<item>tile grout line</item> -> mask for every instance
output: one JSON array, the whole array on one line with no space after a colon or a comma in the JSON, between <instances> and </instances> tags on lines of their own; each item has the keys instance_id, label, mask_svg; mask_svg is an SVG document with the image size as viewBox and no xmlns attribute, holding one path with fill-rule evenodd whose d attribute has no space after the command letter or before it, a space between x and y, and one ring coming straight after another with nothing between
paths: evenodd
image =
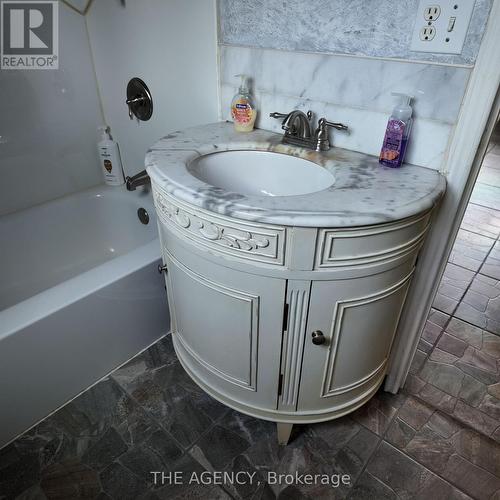
<instances>
[{"instance_id":1,"label":"tile grout line","mask_svg":"<svg viewBox=\"0 0 500 500\"><path fill-rule=\"evenodd\" d=\"M463 293L451 313L447 313L435 307L435 309L449 316L447 320L443 326L438 336L433 344L431 351L427 354L423 363L413 375L418 376L421 372L432 354L438 346L440 340L446 331L452 319L457 319L466 323L474 327L479 328L484 332L485 331L493 335L498 335L490 332L484 328L481 328L467 321L463 320L455 315L462 301L472 285L478 274L481 274L481 270L485 262L486 262L494 248L496 243L500 240L500 233L495 240L494 238L495 243L491 247L486 254L479 267L477 271L473 271L474 274L470 282L465 289ZM449 416L460 422L476 432L496 442L492 437L492 436L500 426L500 423L489 435L481 432L473 428L468 425L463 423L450 415ZM441 410L418 397L418 395L411 395L415 397L420 401L432 407L436 411L441 411ZM491 416L479 409L474 407L478 411L482 414L491 418ZM454 264L463 269L468 269L461 266ZM461 399L457 396L456 398L457 402ZM442 391L447 395L446 391ZM454 408L455 410L456 402ZM455 396L449 395L453 397ZM397 415L396 413L395 419ZM468 404L467 402L464 403Z\"/></svg>"},{"instance_id":2,"label":"tile grout line","mask_svg":"<svg viewBox=\"0 0 500 500\"><path fill-rule=\"evenodd\" d=\"M178 459L174 462L177 463L182 459L187 456L191 458L205 470L207 469L195 458L189 452L195 445L198 442L211 431L216 424L223 416L217 418L198 438L187 447L183 446L168 429L166 429L158 419L145 408L124 388L112 377L109 378L119 387L119 389L123 392L136 404L137 404L154 423L173 440L174 444L179 447L182 452ZM155 493L155 489L152 485L148 487L148 491ZM137 474L122 463L121 465L135 475ZM233 499L235 498L223 488L220 488ZM118 460L125 452L114 460Z\"/></svg>"},{"instance_id":3,"label":"tile grout line","mask_svg":"<svg viewBox=\"0 0 500 500\"><path fill-rule=\"evenodd\" d=\"M191 443L186 447L180 443L172 433L167 429L163 425L148 409L143 407L130 392L120 385L120 383L111 376L114 371L109 374L109 377L119 388L123 392L142 409L151 420L159 426L161 430L165 432L182 451L182 453L177 462L188 455L206 471L206 467L197 460L190 452L196 444L209 434L214 427L219 424L222 419L228 414L231 409L227 407L228 410L214 420L212 420L209 416L205 414L213 423ZM220 488L232 498L235 498L231 492L222 487ZM169 331L162 339L172 334ZM155 489L151 487L148 489L154 493ZM249 447L245 449L245 451L252 445L249 442ZM119 459L123 454L116 458ZM128 469L123 463L122 465ZM157 342L161 340L160 338ZM191 395L188 390L189 395ZM131 472L135 474L132 470Z\"/></svg>"},{"instance_id":4,"label":"tile grout line","mask_svg":"<svg viewBox=\"0 0 500 500\"><path fill-rule=\"evenodd\" d=\"M468 424L456 418L456 417L453 413L449 413L433 405L424 399L419 396L419 394L410 394L410 396L429 406L435 410L440 412L458 422L462 425L479 434L497 443L499 443L492 436L500 427L500 421L497 427L489 434L488 434L472 427ZM469 404L467 401L465 401L458 396L454 396L441 389L438 388L431 383L427 382L424 383L429 384L436 388L448 396L456 399L453 411L455 410L456 404L459 401L474 409L476 411L487 417L496 420L492 416L486 413L482 410ZM472 375L470 375L473 379Z\"/></svg>"},{"instance_id":5,"label":"tile grout line","mask_svg":"<svg viewBox=\"0 0 500 500\"><path fill-rule=\"evenodd\" d=\"M452 319L455 318L461 320L457 317L455 315L463 299L469 290L478 274L481 274L480 271L488 258L493 249L495 245L493 245L486 254L477 271L473 271L469 269L469 271L474 272L474 274L470 282L466 287L460 298L457 302L457 305L453 309L451 313L447 313L439 309L435 308L441 312L449 315L449 317L435 341L432 349L428 355L427 358L429 357L437 346L441 338ZM416 374L420 373L423 366L417 370ZM478 326L468 322L467 323L477 327ZM468 269L461 266L457 266L463 269ZM485 330L483 327L481 330Z\"/></svg>"},{"instance_id":6,"label":"tile grout line","mask_svg":"<svg viewBox=\"0 0 500 500\"><path fill-rule=\"evenodd\" d=\"M370 455L366 461L359 474L358 477L354 483L351 491L347 496L346 500L350 498L355 487L358 482L365 471L369 473L370 472L366 470L370 462L379 449L381 445L384 441L385 436L389 428L393 421L399 413L400 408L398 408L396 412L391 419L387 427L379 437L379 441L373 451ZM361 423L362 426L371 431L368 427ZM387 486L384 482L379 479L385 486ZM391 490L393 489L389 487Z\"/></svg>"},{"instance_id":7,"label":"tile grout line","mask_svg":"<svg viewBox=\"0 0 500 500\"><path fill-rule=\"evenodd\" d=\"M432 470L425 464L408 454L402 449L388 441L384 441L389 445L393 447L404 455L435 475L461 492L469 496L469 494L462 490L460 486L440 475L441 474ZM453 416L435 407L414 395L408 394L408 397L412 397L427 406L433 409L433 413L429 417L426 423L421 427L425 426L433 415L438 412L443 414L447 417L458 423L462 427L467 428L495 442L492 438L476 430L465 424ZM500 479L497 475L486 469L480 465L476 464L459 454L457 455L469 463L495 477ZM392 419L391 424L395 421L401 409L400 407ZM405 424L412 428L416 433L420 430L415 429L405 422ZM450 457L456 454L456 450L454 450ZM384 439L387 432L384 433Z\"/></svg>"},{"instance_id":8,"label":"tile grout line","mask_svg":"<svg viewBox=\"0 0 500 500\"><path fill-rule=\"evenodd\" d=\"M159 426L161 430L171 437L175 445L178 446L182 453L178 460L184 457L203 436L207 435L216 424L225 414L222 415L215 420L210 419L212 423L198 438L186 447L180 443L174 435L167 429L163 425L150 411L137 401L135 397L118 382L112 375L113 373L121 367L117 367L117 369L110 373L109 377L112 382L117 385L119 389L137 405L153 422ZM169 332L156 342L148 347L151 347L161 340L168 336L171 333ZM190 455L196 462L199 462ZM204 414L209 418L209 415ZM166 367L167 365L162 365ZM200 465L204 468L202 464Z\"/></svg>"},{"instance_id":9,"label":"tile grout line","mask_svg":"<svg viewBox=\"0 0 500 500\"><path fill-rule=\"evenodd\" d=\"M365 471L371 474L367 469L368 465L376 453L384 442L401 453L410 460L416 463L439 478L443 481L464 494L470 496L458 486L443 477L438 473L432 470L427 466L408 454L403 450L394 445L385 439L390 427L395 421L405 403L404 402L400 407L396 409L396 412L391 419L384 432L379 436L380 440L372 453L367 460L358 477L355 482L351 491L345 500L348 500L351 496L355 486ZM429 419L440 409L434 407L428 403L424 402L428 406L432 407L434 412L430 415ZM394 490L378 477L372 474L373 476L392 491ZM403 392L406 396L405 402L411 397L415 399L421 400L410 394ZM369 430L364 424L360 424Z\"/></svg>"},{"instance_id":10,"label":"tile grout line","mask_svg":"<svg viewBox=\"0 0 500 500\"><path fill-rule=\"evenodd\" d=\"M158 421L154 415L153 415L137 401L135 397L130 394L125 388L121 386L119 382L114 379L114 377L110 376L110 380L128 397L157 425L158 425L160 429L164 432L170 437L171 437L175 445L179 447L180 450L182 450L181 459L185 455L186 451L184 446L171 434L169 430L165 429L162 424Z\"/></svg>"}]
</instances>

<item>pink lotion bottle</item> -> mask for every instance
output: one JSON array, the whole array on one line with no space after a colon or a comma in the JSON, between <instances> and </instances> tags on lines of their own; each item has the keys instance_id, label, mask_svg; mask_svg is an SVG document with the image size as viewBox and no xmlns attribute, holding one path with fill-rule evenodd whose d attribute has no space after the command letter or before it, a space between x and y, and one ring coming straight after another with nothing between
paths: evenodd
<instances>
[{"instance_id":1,"label":"pink lotion bottle","mask_svg":"<svg viewBox=\"0 0 500 500\"><path fill-rule=\"evenodd\" d=\"M400 167L403 163L411 130L412 122L412 109L410 104L413 97L406 94L393 92L392 95L399 96L400 100L399 104L395 107L388 121L383 143L379 158L379 162L383 165L389 167L396 168Z\"/></svg>"}]
</instances>

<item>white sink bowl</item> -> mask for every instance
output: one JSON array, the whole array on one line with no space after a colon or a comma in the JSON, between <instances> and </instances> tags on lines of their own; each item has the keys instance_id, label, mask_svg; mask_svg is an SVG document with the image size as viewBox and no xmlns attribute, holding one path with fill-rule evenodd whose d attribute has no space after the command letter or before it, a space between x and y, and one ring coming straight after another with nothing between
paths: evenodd
<instances>
[{"instance_id":1,"label":"white sink bowl","mask_svg":"<svg viewBox=\"0 0 500 500\"><path fill-rule=\"evenodd\" d=\"M202 181L215 187L229 191L247 195L288 196L301 195L324 190L333 184L335 179L331 173L316 163L303 159L279 153L249 150L241 150L239 151L228 151L208 154L200 157L193 161L188 167L191 174Z\"/></svg>"}]
</instances>

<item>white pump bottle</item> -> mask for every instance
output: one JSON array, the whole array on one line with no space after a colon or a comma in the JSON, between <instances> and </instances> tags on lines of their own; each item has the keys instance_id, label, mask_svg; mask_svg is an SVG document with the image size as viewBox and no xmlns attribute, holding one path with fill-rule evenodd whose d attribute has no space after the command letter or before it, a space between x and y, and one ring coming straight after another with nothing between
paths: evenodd
<instances>
[{"instance_id":1,"label":"white pump bottle","mask_svg":"<svg viewBox=\"0 0 500 500\"><path fill-rule=\"evenodd\" d=\"M98 150L102 171L103 169L104 180L107 185L119 186L125 183L122 165L118 145L115 141L113 141L109 133L109 126L102 126L97 129L100 130L102 135L101 140L98 144Z\"/></svg>"}]
</instances>

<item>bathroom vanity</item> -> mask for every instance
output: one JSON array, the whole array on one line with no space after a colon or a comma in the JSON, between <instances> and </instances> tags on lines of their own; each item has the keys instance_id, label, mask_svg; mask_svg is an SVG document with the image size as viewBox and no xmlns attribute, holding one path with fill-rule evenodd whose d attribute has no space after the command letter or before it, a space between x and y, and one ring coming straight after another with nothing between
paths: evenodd
<instances>
[{"instance_id":1,"label":"bathroom vanity","mask_svg":"<svg viewBox=\"0 0 500 500\"><path fill-rule=\"evenodd\" d=\"M152 181L172 323L173 342L178 358L191 377L214 398L243 413L278 422L278 439L285 444L293 423L319 422L341 416L363 405L377 391L387 372L392 343L419 252L431 220L432 211L445 189L445 179L434 170L408 165L398 169L382 168L375 157L336 148L321 153L283 144L280 135L259 130L244 134L234 133L231 123L217 123L173 133L158 141L147 154L146 165Z\"/></svg>"}]
</instances>

